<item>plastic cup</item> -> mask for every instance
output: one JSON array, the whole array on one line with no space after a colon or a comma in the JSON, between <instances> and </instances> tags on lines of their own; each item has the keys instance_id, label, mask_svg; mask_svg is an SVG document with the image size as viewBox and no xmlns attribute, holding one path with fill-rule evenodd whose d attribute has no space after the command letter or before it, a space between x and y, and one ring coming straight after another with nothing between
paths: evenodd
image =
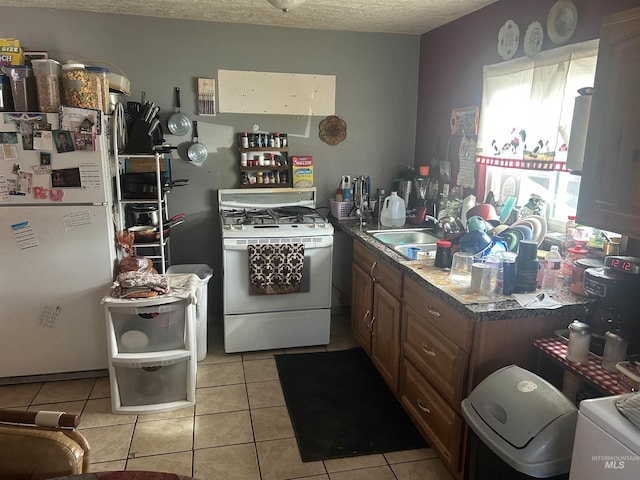
<instances>
[{"instance_id":1,"label":"plastic cup","mask_svg":"<svg viewBox=\"0 0 640 480\"><path fill-rule=\"evenodd\" d=\"M471 273L474 260L473 254L466 252L455 252L453 255L452 263L450 271L450 277L453 282L463 284L469 287L471 280Z\"/></svg>"}]
</instances>

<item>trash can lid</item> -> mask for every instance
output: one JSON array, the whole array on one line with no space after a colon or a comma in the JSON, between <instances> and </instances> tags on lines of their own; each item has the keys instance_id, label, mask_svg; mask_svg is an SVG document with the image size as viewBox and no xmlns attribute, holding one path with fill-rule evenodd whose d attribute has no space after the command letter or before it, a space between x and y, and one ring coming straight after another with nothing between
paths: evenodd
<instances>
[{"instance_id":1,"label":"trash can lid","mask_svg":"<svg viewBox=\"0 0 640 480\"><path fill-rule=\"evenodd\" d=\"M482 381L469 395L468 401L480 418L485 423L506 441L517 448L524 448L532 438L544 433L544 428L564 415L577 412L576 407L555 387L535 374L512 364L495 372Z\"/></svg>"}]
</instances>

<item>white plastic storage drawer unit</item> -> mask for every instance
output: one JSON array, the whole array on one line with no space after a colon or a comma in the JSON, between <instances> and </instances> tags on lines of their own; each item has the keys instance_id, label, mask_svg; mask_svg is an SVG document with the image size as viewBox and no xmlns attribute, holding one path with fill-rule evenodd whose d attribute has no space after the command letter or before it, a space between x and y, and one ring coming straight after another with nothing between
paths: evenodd
<instances>
[{"instance_id":1,"label":"white plastic storage drawer unit","mask_svg":"<svg viewBox=\"0 0 640 480\"><path fill-rule=\"evenodd\" d=\"M160 404L165 404L173 402L187 401L187 390L190 354L186 353L181 357L160 360L127 362L113 361L121 407Z\"/></svg>"},{"instance_id":2,"label":"white plastic storage drawer unit","mask_svg":"<svg viewBox=\"0 0 640 480\"><path fill-rule=\"evenodd\" d=\"M187 310L185 301L146 307L112 308L108 309L108 315L110 315L118 353L133 353L156 352L185 348L185 331Z\"/></svg>"},{"instance_id":3,"label":"white plastic storage drawer unit","mask_svg":"<svg viewBox=\"0 0 640 480\"><path fill-rule=\"evenodd\" d=\"M167 296L124 301L112 301L105 303L106 326L107 331L112 409L113 413L134 414L152 413L183 408L194 405L197 366L195 325L196 305L185 299Z\"/></svg>"}]
</instances>

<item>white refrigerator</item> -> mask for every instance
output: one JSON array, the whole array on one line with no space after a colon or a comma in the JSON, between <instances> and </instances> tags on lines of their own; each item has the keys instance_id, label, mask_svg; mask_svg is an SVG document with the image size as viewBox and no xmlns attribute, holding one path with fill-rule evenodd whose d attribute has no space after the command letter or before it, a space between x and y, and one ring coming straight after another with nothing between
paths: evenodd
<instances>
[{"instance_id":1,"label":"white refrigerator","mask_svg":"<svg viewBox=\"0 0 640 480\"><path fill-rule=\"evenodd\" d=\"M22 131L29 131L33 113L17 119L18 114L0 113L0 240L0 379L48 374L84 372L105 369L108 365L104 312L100 302L112 284L117 261L112 208L112 162L109 155L108 116L102 119L101 135L63 133L76 147L74 151L66 151L57 140L59 126L57 114L45 114L54 131L53 135L36 133L34 137L23 139ZM95 150L88 144L95 139Z\"/></svg>"}]
</instances>

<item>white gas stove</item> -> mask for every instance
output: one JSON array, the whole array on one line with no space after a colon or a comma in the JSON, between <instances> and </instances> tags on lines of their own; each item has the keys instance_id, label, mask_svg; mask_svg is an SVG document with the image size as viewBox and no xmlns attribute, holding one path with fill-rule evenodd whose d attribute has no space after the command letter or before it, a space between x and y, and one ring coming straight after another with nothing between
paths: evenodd
<instances>
[{"instance_id":1,"label":"white gas stove","mask_svg":"<svg viewBox=\"0 0 640 480\"><path fill-rule=\"evenodd\" d=\"M264 188L249 192L245 189L235 190L219 190L218 197L223 238L248 238L275 237L333 235L334 230L332 225L315 208L315 200L316 192L315 188L296 189L284 188Z\"/></svg>"},{"instance_id":2,"label":"white gas stove","mask_svg":"<svg viewBox=\"0 0 640 480\"><path fill-rule=\"evenodd\" d=\"M333 237L334 229L324 216L315 210L316 188L260 188L256 189L230 189L218 191L220 221L223 244L223 303L225 335L225 349L227 353L303 346L322 345L329 343ZM299 290L291 293L271 294L257 294L252 290L249 265L251 249L265 244L275 246L289 244L303 249L304 256Z\"/></svg>"}]
</instances>

